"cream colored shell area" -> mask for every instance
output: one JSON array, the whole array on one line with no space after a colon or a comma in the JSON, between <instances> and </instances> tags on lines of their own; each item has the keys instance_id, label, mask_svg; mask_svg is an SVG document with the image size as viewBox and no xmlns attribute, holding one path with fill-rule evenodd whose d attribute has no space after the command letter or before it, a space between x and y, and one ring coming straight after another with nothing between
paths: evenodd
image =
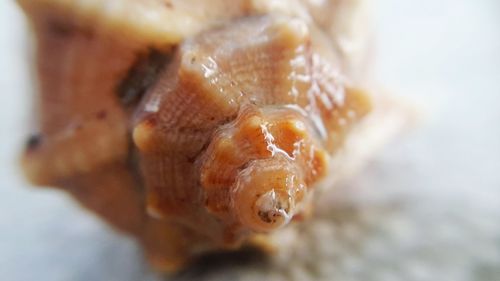
<instances>
[{"instance_id":1,"label":"cream colored shell area","mask_svg":"<svg viewBox=\"0 0 500 281\"><path fill-rule=\"evenodd\" d=\"M143 41L153 45L165 45L178 43L185 38L205 29L215 26L233 18L254 14L275 13L295 17L299 17L309 22L313 21L331 37L339 42L335 42L346 54L359 52L363 45L366 16L366 0L209 0L64 0L18 0L19 4L26 10L35 9L49 9L59 14L72 15L82 22L90 22L101 25L105 29L111 29L114 34L121 34L126 39Z\"/></svg>"}]
</instances>

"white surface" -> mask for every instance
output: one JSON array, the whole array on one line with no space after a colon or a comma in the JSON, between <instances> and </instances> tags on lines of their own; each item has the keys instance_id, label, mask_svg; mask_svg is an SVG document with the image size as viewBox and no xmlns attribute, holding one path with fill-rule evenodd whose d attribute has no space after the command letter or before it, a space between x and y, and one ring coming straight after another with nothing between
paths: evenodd
<instances>
[{"instance_id":1,"label":"white surface","mask_svg":"<svg viewBox=\"0 0 500 281\"><path fill-rule=\"evenodd\" d=\"M331 263L329 277L344 280L500 280L500 15L500 1L492 0L429 0L413 1L381 0L376 4L377 16L379 65L377 75L389 88L422 104L427 111L427 118L422 128L390 147L350 186L352 198L344 199L354 202L353 218L346 220L346 225L335 225L332 241L337 247L363 239L361 253L349 248L337 252L331 260L321 261ZM29 187L21 178L16 165L16 158L27 132L29 79L25 55L26 46L22 16L12 1L0 1L0 133L2 137L0 144L0 280L138 280L154 277L147 273L135 246L130 241L115 234L93 217L80 210L63 194L56 191ZM405 206L397 211L380 211L395 204Z\"/></svg>"}]
</instances>

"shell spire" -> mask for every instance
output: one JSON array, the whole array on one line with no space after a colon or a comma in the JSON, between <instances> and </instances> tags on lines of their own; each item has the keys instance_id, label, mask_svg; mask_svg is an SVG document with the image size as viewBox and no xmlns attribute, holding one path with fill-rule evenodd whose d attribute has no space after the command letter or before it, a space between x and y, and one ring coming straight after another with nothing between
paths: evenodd
<instances>
[{"instance_id":1,"label":"shell spire","mask_svg":"<svg viewBox=\"0 0 500 281\"><path fill-rule=\"evenodd\" d=\"M341 148L348 133L372 108L367 94L353 86L344 70L345 60L331 37L325 34L325 26L318 27L307 1L273 1L274 5L258 0L177 1L91 0L18 0L30 19L37 43L37 71L39 75L37 134L29 140L22 161L26 175L34 184L53 186L69 191L83 206L92 210L118 229L134 236L143 246L148 257L155 266L169 270L177 269L201 252L236 247L258 235L271 233L309 212L315 187L328 174L331 158Z\"/></svg>"},{"instance_id":2,"label":"shell spire","mask_svg":"<svg viewBox=\"0 0 500 281\"><path fill-rule=\"evenodd\" d=\"M305 205L310 190L325 174L328 164L328 156L341 146L344 132L369 110L369 103L362 93L346 88L334 72L328 71L330 66L311 46L312 37L307 26L301 20L264 16L244 19L227 26L208 31L183 43L174 55L173 62L160 76L157 83L152 86L136 112L134 134L134 142L139 151L146 190L148 211L157 218L180 220L194 228L202 222L211 222L211 226L203 229L208 234L223 233L221 244L232 244L251 232L268 232L287 224Z\"/></svg>"}]
</instances>

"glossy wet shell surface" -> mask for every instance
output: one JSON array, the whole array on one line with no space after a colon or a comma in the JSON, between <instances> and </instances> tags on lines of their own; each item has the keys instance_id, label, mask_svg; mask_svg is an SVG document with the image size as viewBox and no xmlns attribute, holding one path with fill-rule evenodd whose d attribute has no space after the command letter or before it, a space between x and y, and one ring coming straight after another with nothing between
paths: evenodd
<instances>
[{"instance_id":1,"label":"glossy wet shell surface","mask_svg":"<svg viewBox=\"0 0 500 281\"><path fill-rule=\"evenodd\" d=\"M38 47L37 65L40 83L38 132L29 142L22 162L27 175L35 184L61 187L68 191L85 206L99 214L112 225L137 237L153 263L168 270L177 268L194 255L207 250L236 247L256 234L269 233L308 213L314 187L326 174L331 156L340 149L348 130L370 110L370 103L364 92L352 86L339 65L340 54L324 43L329 41L313 24L302 18L278 13L241 17L248 14L260 13L257 1L236 7L224 17L209 13L193 22L210 22L203 31L201 27L165 37L164 41L152 40L145 26L129 22L135 29L118 31L116 23L125 19L107 15L95 1L88 1L87 10L70 1L22 1L36 34ZM171 20L191 20L180 11ZM91 16L100 20L94 23L88 21ZM109 7L120 5L111 0ZM221 12L216 4L213 11Z\"/></svg>"}]
</instances>

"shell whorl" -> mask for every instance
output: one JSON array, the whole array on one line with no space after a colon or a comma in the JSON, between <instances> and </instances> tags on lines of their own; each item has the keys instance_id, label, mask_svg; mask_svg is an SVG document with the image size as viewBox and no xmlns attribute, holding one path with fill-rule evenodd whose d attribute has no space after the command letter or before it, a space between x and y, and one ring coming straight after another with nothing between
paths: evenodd
<instances>
[{"instance_id":1,"label":"shell whorl","mask_svg":"<svg viewBox=\"0 0 500 281\"><path fill-rule=\"evenodd\" d=\"M327 157L320 144L314 142L302 114L293 109L262 108L264 109L243 109L237 119L218 130L202 158L201 173L201 183L206 195L206 206L209 211L223 218L231 217L251 230L259 232L273 230L288 223L294 215L300 211L300 206L306 195L308 187L314 183L315 179L322 176L327 164Z\"/></svg>"},{"instance_id":2,"label":"shell whorl","mask_svg":"<svg viewBox=\"0 0 500 281\"><path fill-rule=\"evenodd\" d=\"M267 232L286 224L301 211L311 189L324 175L328 165L328 156L340 146L345 130L367 111L368 103L361 93L346 88L327 61L311 47L313 38L306 24L298 19L263 16L244 19L199 35L181 45L174 55L173 63L161 74L159 80L150 90L136 112L134 134L134 141L139 150L147 193L147 203L149 212L158 218L179 220L194 227L203 221L212 225L205 230L225 233L223 244L238 240L250 232Z\"/></svg>"}]
</instances>

